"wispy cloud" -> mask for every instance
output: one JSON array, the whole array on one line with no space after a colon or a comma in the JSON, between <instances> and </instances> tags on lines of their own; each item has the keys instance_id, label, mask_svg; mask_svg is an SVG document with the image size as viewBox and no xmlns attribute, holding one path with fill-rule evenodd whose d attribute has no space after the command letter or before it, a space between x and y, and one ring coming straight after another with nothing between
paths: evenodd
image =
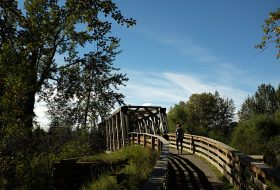
<instances>
[{"instance_id":1,"label":"wispy cloud","mask_svg":"<svg viewBox=\"0 0 280 190\"><path fill-rule=\"evenodd\" d=\"M255 88L261 83L257 79L258 76L254 76L250 69L249 71L244 68L240 68L241 63L236 63L230 60L217 52L213 52L207 48L202 44L197 43L192 39L187 37L187 35L182 37L178 36L162 36L158 34L153 34L150 32L144 32L142 33L152 40L163 45L168 46L179 54L181 54L177 56L185 57L186 62L191 62L194 67L200 66L202 68L208 69L200 72L204 74L204 77L213 78L209 75L214 75L215 77L214 81L218 81L218 79L220 83L226 84L239 86L245 86L249 89Z\"/></svg>"},{"instance_id":2,"label":"wispy cloud","mask_svg":"<svg viewBox=\"0 0 280 190\"><path fill-rule=\"evenodd\" d=\"M229 86L223 85L218 83L212 82L211 83L202 79L198 76L177 74L178 73L164 73L164 75L168 80L173 82L175 85L179 86L184 90L187 92L188 96L193 95L191 94L198 93L209 92L214 93L215 91L219 92L221 96L228 98L233 99L237 107L241 107L240 106L245 98L248 94L248 92Z\"/></svg>"},{"instance_id":3,"label":"wispy cloud","mask_svg":"<svg viewBox=\"0 0 280 190\"><path fill-rule=\"evenodd\" d=\"M121 92L125 94L126 96L125 100L126 104L137 105L142 105L148 103L165 107L169 107L174 103L185 99L186 95L184 91L178 86L174 86L173 82L168 80L159 73L146 72L144 73L136 71L130 71L128 72L128 76L130 79L126 87L121 88Z\"/></svg>"},{"instance_id":4,"label":"wispy cloud","mask_svg":"<svg viewBox=\"0 0 280 190\"><path fill-rule=\"evenodd\" d=\"M152 104L168 108L181 101L187 101L190 96L195 93L212 92L218 91L222 97L227 98L233 99L238 109L248 94L248 92L229 86L218 84L220 83L210 82L199 76L183 73L185 74L167 72L163 73L146 73L148 72L143 73L130 71L130 80L127 85L127 87L123 88L122 91L126 96L125 100L127 104L132 104L141 105L148 102ZM140 78L140 74L143 80L137 80Z\"/></svg>"}]
</instances>

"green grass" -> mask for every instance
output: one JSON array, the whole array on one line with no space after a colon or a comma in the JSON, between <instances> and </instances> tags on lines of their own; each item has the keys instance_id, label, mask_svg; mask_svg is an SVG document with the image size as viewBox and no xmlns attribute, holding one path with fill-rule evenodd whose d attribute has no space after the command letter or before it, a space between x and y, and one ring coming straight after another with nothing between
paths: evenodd
<instances>
[{"instance_id":1,"label":"green grass","mask_svg":"<svg viewBox=\"0 0 280 190\"><path fill-rule=\"evenodd\" d=\"M78 160L81 161L88 161L95 162L93 161L112 162L118 162L127 161L127 164L123 168L119 168L113 173L109 173L101 175L98 179L84 186L82 190L95 190L126 189L139 189L144 182L148 179L149 175L153 169L154 165L156 161L157 153L156 153L150 149L137 146L129 146L112 153L108 154L100 154L96 156L84 157Z\"/></svg>"},{"instance_id":2,"label":"green grass","mask_svg":"<svg viewBox=\"0 0 280 190\"><path fill-rule=\"evenodd\" d=\"M270 181L266 180L266 184L268 185L269 189L274 190L280 190L280 187L277 186L271 183Z\"/></svg>"}]
</instances>

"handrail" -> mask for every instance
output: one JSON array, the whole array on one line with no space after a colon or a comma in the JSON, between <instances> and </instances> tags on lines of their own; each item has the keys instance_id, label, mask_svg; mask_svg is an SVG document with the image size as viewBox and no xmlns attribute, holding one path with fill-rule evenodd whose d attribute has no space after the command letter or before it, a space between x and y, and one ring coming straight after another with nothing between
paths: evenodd
<instances>
[{"instance_id":1,"label":"handrail","mask_svg":"<svg viewBox=\"0 0 280 190\"><path fill-rule=\"evenodd\" d=\"M159 159L157 159L154 169L146 183L142 186L142 189L166 189L167 185L168 164L169 150L169 142L165 139L163 137L150 134L146 133L139 133L131 132L133 133L128 133L129 137L130 144L137 144L146 147L146 146L152 148L153 150L157 150L160 151L160 155Z\"/></svg>"},{"instance_id":2,"label":"handrail","mask_svg":"<svg viewBox=\"0 0 280 190\"><path fill-rule=\"evenodd\" d=\"M188 151L204 158L207 160L225 175L230 182L235 186L241 189L257 189L264 190L269 189L268 184L273 184L280 187L280 174L279 170L278 170L258 161L247 155L225 144L215 140L206 137L194 135L186 134L184 135L183 146L184 150ZM176 139L175 134L169 134L169 146L175 148L176 148Z\"/></svg>"}]
</instances>

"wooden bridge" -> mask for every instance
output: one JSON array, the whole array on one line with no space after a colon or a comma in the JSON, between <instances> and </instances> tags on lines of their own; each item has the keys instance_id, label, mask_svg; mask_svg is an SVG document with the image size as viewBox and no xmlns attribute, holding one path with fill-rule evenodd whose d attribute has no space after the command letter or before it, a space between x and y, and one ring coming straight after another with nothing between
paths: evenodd
<instances>
[{"instance_id":1,"label":"wooden bridge","mask_svg":"<svg viewBox=\"0 0 280 190\"><path fill-rule=\"evenodd\" d=\"M273 185L280 188L280 172L276 169L271 167L256 159L222 143L209 138L189 134L185 134L183 144L185 154L179 156L173 151L176 146L174 134L168 134L169 139L163 138L163 134L167 133L167 121L165 108L150 106L123 106L117 110L105 121L106 127L106 139L108 151L114 151L129 144L136 144L149 147L156 150L160 151L160 156L149 179L142 189L167 189L171 186L178 189L223 189L218 180L211 174L211 170L207 170L208 166L199 164L199 160L196 156L206 159L210 164L214 166L238 189L258 189L263 190L270 189L270 186Z\"/></svg>"}]
</instances>

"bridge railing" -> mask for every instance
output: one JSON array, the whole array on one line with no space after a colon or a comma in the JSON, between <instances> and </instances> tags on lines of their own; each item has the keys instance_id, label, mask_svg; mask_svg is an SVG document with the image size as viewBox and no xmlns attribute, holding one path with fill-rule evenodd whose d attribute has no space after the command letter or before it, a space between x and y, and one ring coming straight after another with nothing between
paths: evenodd
<instances>
[{"instance_id":1,"label":"bridge railing","mask_svg":"<svg viewBox=\"0 0 280 190\"><path fill-rule=\"evenodd\" d=\"M146 133L135 133L133 132L128 134L129 136L129 142L130 144L134 144L141 145L145 147L149 147L153 149L153 150L157 150L160 151L160 155L155 164L154 169L149 178L147 182L143 185L142 189L166 189L167 183L168 167L169 147L169 142L165 139L163 137Z\"/></svg>"},{"instance_id":2,"label":"bridge railing","mask_svg":"<svg viewBox=\"0 0 280 190\"><path fill-rule=\"evenodd\" d=\"M276 169L269 166L263 163L257 161L251 157L220 142L209 138L195 135L186 134L184 135L183 146L184 150L188 151L204 158L207 160L219 170L223 173L232 184L239 189L259 189L264 190L269 189L268 184L273 184L280 187L280 172ZM175 134L169 134L170 147L176 148L176 139Z\"/></svg>"}]
</instances>

